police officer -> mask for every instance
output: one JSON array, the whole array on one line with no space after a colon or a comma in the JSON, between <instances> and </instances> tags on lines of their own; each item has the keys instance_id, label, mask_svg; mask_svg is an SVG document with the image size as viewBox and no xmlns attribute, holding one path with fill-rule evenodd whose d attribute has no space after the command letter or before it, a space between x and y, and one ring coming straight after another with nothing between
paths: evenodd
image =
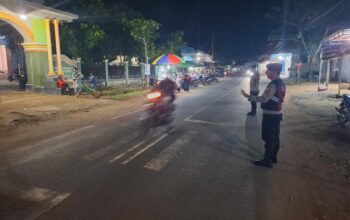
<instances>
[{"instance_id":1,"label":"police officer","mask_svg":"<svg viewBox=\"0 0 350 220\"><path fill-rule=\"evenodd\" d=\"M252 101L260 102L263 111L262 128L262 138L265 143L265 151L264 158L261 160L253 161L255 165L260 166L268 167L273 168L273 163L277 163L277 155L279 150L280 142L279 136L280 134L280 122L282 119L282 106L284 99L286 91L286 87L280 76L282 68L281 64L275 63L271 63L267 65L267 70L266 72L267 76L271 81L266 88L262 96L253 96L249 95L243 90L241 90L242 95Z\"/></svg>"},{"instance_id":2,"label":"police officer","mask_svg":"<svg viewBox=\"0 0 350 220\"><path fill-rule=\"evenodd\" d=\"M259 84L260 76L258 71L257 70L257 65L253 65L252 67L253 69L253 73L250 79L250 95L253 96L258 96L259 94ZM251 99L251 111L248 113L246 114L249 116L254 116L256 115L256 111L257 107L256 101L252 101Z\"/></svg>"}]
</instances>

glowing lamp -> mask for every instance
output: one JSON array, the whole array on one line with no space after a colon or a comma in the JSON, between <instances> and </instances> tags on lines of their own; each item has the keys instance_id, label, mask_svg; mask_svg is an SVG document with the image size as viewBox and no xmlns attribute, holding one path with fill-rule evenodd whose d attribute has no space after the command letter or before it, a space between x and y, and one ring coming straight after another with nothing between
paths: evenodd
<instances>
[{"instance_id":1,"label":"glowing lamp","mask_svg":"<svg viewBox=\"0 0 350 220\"><path fill-rule=\"evenodd\" d=\"M26 20L27 19L27 15L23 14L22 13L19 17L23 20Z\"/></svg>"}]
</instances>

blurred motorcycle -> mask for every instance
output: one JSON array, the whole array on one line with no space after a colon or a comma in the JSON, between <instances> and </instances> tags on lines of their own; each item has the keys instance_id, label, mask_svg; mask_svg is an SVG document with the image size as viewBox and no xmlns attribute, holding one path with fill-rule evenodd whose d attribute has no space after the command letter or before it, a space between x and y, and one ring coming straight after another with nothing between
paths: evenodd
<instances>
[{"instance_id":1,"label":"blurred motorcycle","mask_svg":"<svg viewBox=\"0 0 350 220\"><path fill-rule=\"evenodd\" d=\"M165 94L160 90L156 89L158 90L154 90L147 94L147 97L148 107L146 111L146 117L142 120L141 124L143 128L147 130L153 128L160 126L169 124L173 121L174 117L173 118L173 113L175 109L175 106L173 102L174 101L174 97Z\"/></svg>"},{"instance_id":2,"label":"blurred motorcycle","mask_svg":"<svg viewBox=\"0 0 350 220\"><path fill-rule=\"evenodd\" d=\"M340 107L335 107L335 109L337 112L337 118L338 124L344 127L347 122L349 122L350 118L350 94L344 94L342 100L342 101L339 106Z\"/></svg>"}]
</instances>

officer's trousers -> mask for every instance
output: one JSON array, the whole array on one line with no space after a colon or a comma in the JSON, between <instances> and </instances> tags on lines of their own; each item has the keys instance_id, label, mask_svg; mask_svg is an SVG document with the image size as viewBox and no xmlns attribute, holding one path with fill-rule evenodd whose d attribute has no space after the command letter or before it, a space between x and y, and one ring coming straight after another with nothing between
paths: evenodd
<instances>
[{"instance_id":1,"label":"officer's trousers","mask_svg":"<svg viewBox=\"0 0 350 220\"><path fill-rule=\"evenodd\" d=\"M282 114L263 114L262 125L262 138L265 143L265 151L264 160L269 162L273 160L277 159L277 155L280 147L280 123L282 119Z\"/></svg>"}]
</instances>

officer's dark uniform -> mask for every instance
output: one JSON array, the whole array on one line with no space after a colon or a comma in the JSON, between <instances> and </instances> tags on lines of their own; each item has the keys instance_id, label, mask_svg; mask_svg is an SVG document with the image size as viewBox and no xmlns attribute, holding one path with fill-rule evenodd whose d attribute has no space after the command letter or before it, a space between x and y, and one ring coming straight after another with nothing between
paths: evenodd
<instances>
[{"instance_id":1,"label":"officer's dark uniform","mask_svg":"<svg viewBox=\"0 0 350 220\"><path fill-rule=\"evenodd\" d=\"M262 126L262 138L265 143L265 152L264 159L262 159L268 163L271 162L277 162L277 156L280 146L280 141L279 137L280 133L280 123L282 119L282 105L286 91L286 87L282 80L278 78L269 83L275 85L276 91L274 95L271 99L266 102L261 104L261 107L264 111L263 115Z\"/></svg>"},{"instance_id":2,"label":"officer's dark uniform","mask_svg":"<svg viewBox=\"0 0 350 220\"><path fill-rule=\"evenodd\" d=\"M261 166L272 167L272 163L277 163L277 156L279 149L280 145L280 141L279 137L280 133L280 123L282 119L282 105L286 92L286 87L283 81L278 77L269 83L264 92L262 96L249 96L250 101L254 101L261 102L261 107L263 111L262 128L262 138L265 143L265 152L264 159L258 161L254 161L255 165ZM279 74L281 71L281 65L277 63L272 63L267 65L268 71L272 71Z\"/></svg>"}]
</instances>

